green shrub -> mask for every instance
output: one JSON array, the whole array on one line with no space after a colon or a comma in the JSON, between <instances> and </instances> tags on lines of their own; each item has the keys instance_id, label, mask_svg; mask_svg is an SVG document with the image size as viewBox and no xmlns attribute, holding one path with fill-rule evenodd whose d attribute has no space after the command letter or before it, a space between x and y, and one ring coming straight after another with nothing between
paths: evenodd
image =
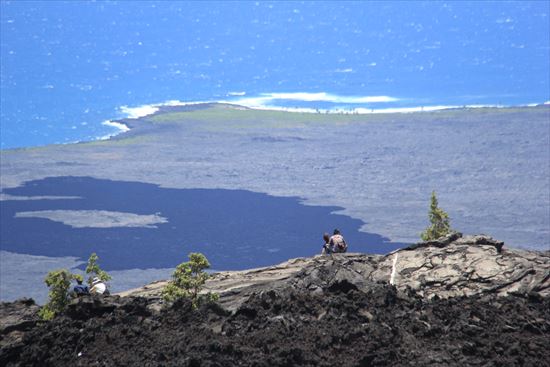
<instances>
[{"instance_id":1,"label":"green shrub","mask_svg":"<svg viewBox=\"0 0 550 367\"><path fill-rule=\"evenodd\" d=\"M429 215L430 225L426 230L421 233L421 239L425 241L435 240L441 237L445 236L453 231L450 226L450 219L447 213L438 207L438 202L435 191L432 191Z\"/></svg>"},{"instance_id":2,"label":"green shrub","mask_svg":"<svg viewBox=\"0 0 550 367\"><path fill-rule=\"evenodd\" d=\"M40 318L46 321L52 320L55 317L56 313L57 312L53 311L51 307L47 304L40 308L40 309L38 314Z\"/></svg>"},{"instance_id":3,"label":"green shrub","mask_svg":"<svg viewBox=\"0 0 550 367\"><path fill-rule=\"evenodd\" d=\"M50 271L47 275L44 281L49 288L49 302L41 308L39 312L40 317L45 320L51 320L59 313L64 311L70 300L69 293L69 288L73 279L76 279L77 275L71 273L66 269L57 269L59 270Z\"/></svg>"},{"instance_id":4,"label":"green shrub","mask_svg":"<svg viewBox=\"0 0 550 367\"><path fill-rule=\"evenodd\" d=\"M162 297L167 302L173 302L181 298L189 298L196 309L200 304L208 302L213 302L218 300L219 296L213 293L199 294L210 275L203 270L210 268L210 264L204 255L200 253L190 253L188 262L181 263L176 268L172 276L172 279L162 291Z\"/></svg>"},{"instance_id":5,"label":"green shrub","mask_svg":"<svg viewBox=\"0 0 550 367\"><path fill-rule=\"evenodd\" d=\"M88 260L87 265L85 270L86 274L91 274L88 278L88 284L91 288L94 277L98 277L101 281L105 282L111 280L111 276L100 268L98 262L99 258L96 253L92 253Z\"/></svg>"}]
</instances>

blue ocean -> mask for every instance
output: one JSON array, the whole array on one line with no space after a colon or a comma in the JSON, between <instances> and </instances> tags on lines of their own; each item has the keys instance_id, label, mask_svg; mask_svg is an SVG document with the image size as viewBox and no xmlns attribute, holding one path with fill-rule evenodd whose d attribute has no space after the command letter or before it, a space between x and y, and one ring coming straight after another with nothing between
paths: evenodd
<instances>
[{"instance_id":1,"label":"blue ocean","mask_svg":"<svg viewBox=\"0 0 550 367\"><path fill-rule=\"evenodd\" d=\"M540 104L550 100L550 1L492 2L282 2L66 1L1 1L1 149L101 139L120 131L109 120L151 112L154 104L202 101L228 101L259 108L369 112L442 108L446 106L504 105Z\"/></svg>"}]
</instances>

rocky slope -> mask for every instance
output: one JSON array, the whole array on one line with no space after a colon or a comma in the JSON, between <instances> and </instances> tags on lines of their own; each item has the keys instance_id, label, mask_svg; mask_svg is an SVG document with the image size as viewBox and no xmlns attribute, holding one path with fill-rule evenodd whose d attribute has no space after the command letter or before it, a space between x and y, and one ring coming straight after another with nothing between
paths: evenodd
<instances>
[{"instance_id":1,"label":"rocky slope","mask_svg":"<svg viewBox=\"0 0 550 367\"><path fill-rule=\"evenodd\" d=\"M257 269L216 273L207 283L206 288L221 295L220 303L227 309L234 310L249 296L263 290L290 288L318 292L344 280L362 291L367 291L372 283L381 282L393 284L400 293L412 288L419 296L429 299L436 296L444 298L482 294L508 295L513 294L527 294L533 291L544 297L550 296L550 252L537 252L512 249L503 249L503 243L485 235L463 236L457 233L437 241L423 242L391 253L387 255L341 254L292 259L279 265ZM160 292L167 282L159 281L134 290L120 293L121 296L144 296L150 298L153 303L160 302Z\"/></svg>"},{"instance_id":2,"label":"rocky slope","mask_svg":"<svg viewBox=\"0 0 550 367\"><path fill-rule=\"evenodd\" d=\"M426 242L383 256L351 254L295 259L276 266L246 271L217 273L208 283L208 289L220 293L220 303L193 310L186 300L168 307L162 307L159 296L163 281L113 297L80 299L72 303L65 314L46 324L36 323L36 307L29 301L5 304L0 307L0 365L90 366L145 365L223 366L242 365L273 366L308 365L312 366L443 365L545 365L550 359L547 343L550 336L550 254L503 249L502 243L485 236L465 237L454 235L438 241Z\"/></svg>"}]
</instances>

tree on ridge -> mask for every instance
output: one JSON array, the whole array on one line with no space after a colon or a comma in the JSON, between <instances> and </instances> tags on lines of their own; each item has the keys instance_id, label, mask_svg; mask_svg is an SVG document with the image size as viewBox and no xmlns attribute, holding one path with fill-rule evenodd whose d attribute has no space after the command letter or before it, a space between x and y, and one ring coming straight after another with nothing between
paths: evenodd
<instances>
[{"instance_id":1,"label":"tree on ridge","mask_svg":"<svg viewBox=\"0 0 550 367\"><path fill-rule=\"evenodd\" d=\"M431 225L424 230L421 234L421 239L424 241L436 240L441 237L445 236L453 231L450 226L450 219L448 215L445 211L438 207L438 202L435 191L432 191L431 198L430 208L428 217Z\"/></svg>"}]
</instances>

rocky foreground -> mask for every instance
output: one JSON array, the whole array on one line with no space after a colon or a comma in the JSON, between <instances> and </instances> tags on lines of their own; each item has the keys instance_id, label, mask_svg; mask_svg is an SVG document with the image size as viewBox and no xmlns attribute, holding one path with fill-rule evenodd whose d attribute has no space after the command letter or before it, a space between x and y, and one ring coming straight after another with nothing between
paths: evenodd
<instances>
[{"instance_id":1,"label":"rocky foreground","mask_svg":"<svg viewBox=\"0 0 550 367\"><path fill-rule=\"evenodd\" d=\"M169 307L162 304L159 295L165 282L159 282L115 296L102 298L82 298L72 303L65 314L48 323L37 322L37 306L30 300L1 304L0 309L0 365L83 366L180 366L334 366L425 365L542 366L550 362L550 253L510 250L488 236L463 237L457 234L438 241L424 242L387 255L344 254L291 260L280 265L246 271L216 273L208 283L208 289L220 293L220 302L193 311L188 301L181 301Z\"/></svg>"}]
</instances>

